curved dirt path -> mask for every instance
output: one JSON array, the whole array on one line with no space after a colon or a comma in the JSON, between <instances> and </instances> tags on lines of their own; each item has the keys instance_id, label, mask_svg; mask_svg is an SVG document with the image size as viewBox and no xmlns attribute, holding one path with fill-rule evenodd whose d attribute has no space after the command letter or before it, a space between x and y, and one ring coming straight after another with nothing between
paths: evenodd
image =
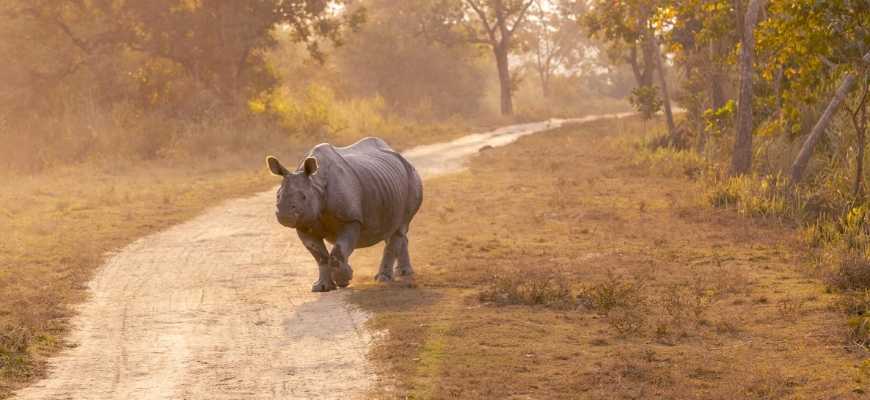
<instances>
[{"instance_id":1,"label":"curved dirt path","mask_svg":"<svg viewBox=\"0 0 870 400\"><path fill-rule=\"evenodd\" d=\"M262 399L285 398L351 399L363 397L376 377L365 356L374 336L363 327L369 316L344 302L347 290L318 294L308 292L318 270L309 254L298 242L294 233L273 221L274 191L269 191L247 198L229 201L188 222L138 240L110 257L88 286L92 297L78 309L69 342L75 345L52 360L49 377L17 393L16 399ZM621 114L517 125L436 145L418 147L405 153L425 178L460 169L467 158L482 147L506 145L522 136L555 128L567 122L582 122Z\"/></svg>"}]
</instances>

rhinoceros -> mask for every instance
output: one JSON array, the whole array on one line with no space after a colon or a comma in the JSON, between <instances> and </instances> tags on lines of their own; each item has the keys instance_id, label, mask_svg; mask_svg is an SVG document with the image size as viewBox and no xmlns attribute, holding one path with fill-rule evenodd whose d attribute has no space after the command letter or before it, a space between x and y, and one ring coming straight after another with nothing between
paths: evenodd
<instances>
[{"instance_id":1,"label":"rhinoceros","mask_svg":"<svg viewBox=\"0 0 870 400\"><path fill-rule=\"evenodd\" d=\"M353 271L347 260L355 249L372 246L383 241L385 246L380 267L375 279L382 282L392 281L395 273L404 277L414 275L408 249L408 237L409 225L422 204L422 181L415 168L400 154L392 149L382 139L370 137L346 147L336 147L326 143L315 146L295 171L288 170L273 156L267 157L267 164L272 173L283 178L278 191L275 214L280 225L294 229L319 266L319 278L312 287L312 292L325 292L348 286L353 276ZM323 239L334 245L328 252Z\"/></svg>"}]
</instances>

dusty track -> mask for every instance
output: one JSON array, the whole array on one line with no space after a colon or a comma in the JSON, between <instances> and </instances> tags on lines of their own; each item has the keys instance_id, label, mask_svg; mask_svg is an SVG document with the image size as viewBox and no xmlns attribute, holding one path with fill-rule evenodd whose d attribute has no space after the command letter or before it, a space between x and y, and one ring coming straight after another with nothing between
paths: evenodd
<instances>
[{"instance_id":1,"label":"dusty track","mask_svg":"<svg viewBox=\"0 0 870 400\"><path fill-rule=\"evenodd\" d=\"M229 201L186 223L139 240L111 256L89 285L90 299L78 309L69 341L74 345L51 362L50 377L17 393L17 399L253 399L292 398L347 399L364 397L375 377L366 357L373 335L364 328L368 315L349 307L344 299L348 290L319 294L309 292L317 270L313 260L291 231L281 227L273 220L274 192L268 191L248 198ZM405 153L425 177L458 170L466 159L484 146L504 146L522 136L555 128L567 122L581 122L614 116L608 115L572 120L559 120L511 126L488 133L470 135L452 142L413 149Z\"/></svg>"}]
</instances>

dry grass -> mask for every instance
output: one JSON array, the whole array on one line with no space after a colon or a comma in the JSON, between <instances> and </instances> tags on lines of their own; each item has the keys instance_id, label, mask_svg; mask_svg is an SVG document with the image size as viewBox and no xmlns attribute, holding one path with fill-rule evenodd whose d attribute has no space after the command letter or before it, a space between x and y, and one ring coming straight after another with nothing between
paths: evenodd
<instances>
[{"instance_id":1,"label":"dry grass","mask_svg":"<svg viewBox=\"0 0 870 400\"><path fill-rule=\"evenodd\" d=\"M266 153L281 154L288 158L301 157L316 140L329 141L338 145L351 143L372 132L343 131L340 135L293 139L293 144L278 132L264 133L245 140L227 126L216 132L200 126L194 135L185 137L191 143L176 143L172 157L156 161L123 161L128 154L125 150L116 155L106 155L82 164L49 169L36 176L0 175L3 186L0 190L0 345L0 398L4 398L17 388L45 374L45 360L64 346L64 337L74 305L86 299L85 284L108 252L118 249L144 235L181 222L226 199L268 189L278 183L264 168L263 160ZM465 133L460 120L440 125L401 126L393 124L387 137L396 148L404 148L416 143L427 143L448 140ZM203 150L198 155L191 151L195 147ZM248 141L243 145L233 141Z\"/></svg>"},{"instance_id":2,"label":"dry grass","mask_svg":"<svg viewBox=\"0 0 870 400\"><path fill-rule=\"evenodd\" d=\"M728 211L708 208L697 184L687 183L682 172L675 177L659 177L638 168L619 138L640 135L641 123L631 120L594 123L524 138L518 144L479 154L468 171L426 182L427 200L411 231L412 256L418 269L417 288L382 287L372 283L356 284L351 299L376 314L371 327L387 331L372 353L385 377L374 398L551 398L558 399L663 398L754 399L787 398L863 398L870 376L861 367L864 354L848 351L842 318L823 285L796 272L797 234L775 222L755 224ZM374 273L380 249L357 252L354 262L362 277ZM576 302L573 307L549 307L539 298L563 298L568 289ZM529 292L557 293L557 296L528 296Z\"/></svg>"},{"instance_id":3,"label":"dry grass","mask_svg":"<svg viewBox=\"0 0 870 400\"><path fill-rule=\"evenodd\" d=\"M52 170L35 177L6 177L0 195L0 227L3 237L0 241L0 399L20 385L44 374L44 360L65 345L63 340L74 305L85 298L85 284L107 252L120 248L138 237L185 220L225 199L267 189L276 183L265 171L260 157L225 156L217 160L192 160L187 164L146 163L135 165L108 165L101 167L92 164Z\"/></svg>"}]
</instances>

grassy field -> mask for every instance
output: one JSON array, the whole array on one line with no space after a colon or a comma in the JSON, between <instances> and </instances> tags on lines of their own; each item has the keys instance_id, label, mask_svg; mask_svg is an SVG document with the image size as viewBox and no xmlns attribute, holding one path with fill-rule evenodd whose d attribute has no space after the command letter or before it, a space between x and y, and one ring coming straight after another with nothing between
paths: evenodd
<instances>
[{"instance_id":1,"label":"grassy field","mask_svg":"<svg viewBox=\"0 0 870 400\"><path fill-rule=\"evenodd\" d=\"M86 298L86 283L108 255L138 238L184 221L225 200L265 190L277 184L276 178L268 173L264 164L265 151L261 154L250 147L237 154L214 152L215 156L147 162L93 162L45 171L35 176L10 175L0 176L3 186L0 192L0 341L0 398L5 398L15 389L45 374L46 359L65 346L64 337L76 305ZM406 148L415 143L427 143L448 140L466 133L459 123L438 126L396 127L385 136L398 148ZM270 151L293 163L292 157L301 157L316 138L307 143L275 145ZM344 131L340 136L322 139L341 145L351 143L360 137Z\"/></svg>"},{"instance_id":2,"label":"grassy field","mask_svg":"<svg viewBox=\"0 0 870 400\"><path fill-rule=\"evenodd\" d=\"M109 252L120 248L137 238L188 219L205 209L227 199L267 189L275 184L274 178L264 171L261 160L227 156L221 159L180 167L155 163L133 166L100 168L93 166L82 166L48 172L36 177L15 177L6 179L0 197L0 232L4 233L0 245L0 398L21 385L44 374L44 359L64 346L63 338L75 305L86 297L85 284Z\"/></svg>"},{"instance_id":3,"label":"grassy field","mask_svg":"<svg viewBox=\"0 0 870 400\"><path fill-rule=\"evenodd\" d=\"M682 176L664 177L637 165L632 149L625 145L643 132L640 121L622 120L593 123L521 139L517 144L481 153L466 172L426 181L426 201L411 230L412 257L418 270L417 288L381 287L372 283L356 283L352 298L357 305L374 313L371 328L386 332L371 354L384 376L373 398L556 398L625 399L640 398L769 399L866 398L870 378L867 354L846 342L848 327L835 306L837 299L818 281L807 277L799 266L799 236L792 226L740 217L732 210L709 208L701 187ZM380 249L358 251L353 262L361 277L373 275Z\"/></svg>"}]
</instances>

